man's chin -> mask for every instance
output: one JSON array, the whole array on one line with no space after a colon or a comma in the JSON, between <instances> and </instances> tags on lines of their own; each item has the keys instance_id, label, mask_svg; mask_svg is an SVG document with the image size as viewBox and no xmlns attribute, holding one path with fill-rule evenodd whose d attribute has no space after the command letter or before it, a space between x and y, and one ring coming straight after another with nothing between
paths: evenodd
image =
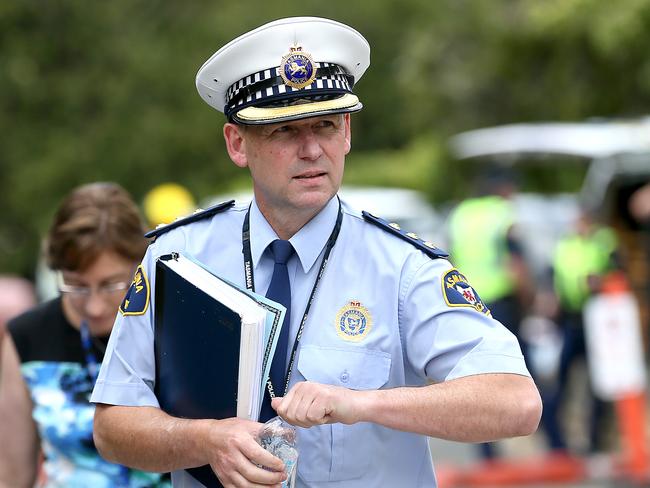
<instances>
[{"instance_id":1,"label":"man's chin","mask_svg":"<svg viewBox=\"0 0 650 488\"><path fill-rule=\"evenodd\" d=\"M337 193L330 188L315 188L311 190L302 192L298 197L299 206L312 209L319 209L325 206L334 196Z\"/></svg>"}]
</instances>

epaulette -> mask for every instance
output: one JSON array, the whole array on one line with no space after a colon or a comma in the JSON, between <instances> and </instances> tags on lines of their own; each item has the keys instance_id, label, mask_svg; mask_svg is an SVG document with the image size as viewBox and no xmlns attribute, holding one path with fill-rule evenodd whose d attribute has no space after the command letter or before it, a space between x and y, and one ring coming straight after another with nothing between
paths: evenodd
<instances>
[{"instance_id":1,"label":"epaulette","mask_svg":"<svg viewBox=\"0 0 650 488\"><path fill-rule=\"evenodd\" d=\"M438 248L431 242L423 240L415 233L403 231L398 223L391 223L375 216L364 210L362 214L365 220L394 235L410 243L427 254L429 256L434 259L447 258L449 254Z\"/></svg>"},{"instance_id":2,"label":"epaulette","mask_svg":"<svg viewBox=\"0 0 650 488\"><path fill-rule=\"evenodd\" d=\"M145 234L146 238L155 238L171 230L180 226L195 222L214 215L231 207L235 204L235 200L231 200L210 207L206 209L198 209L188 216L181 217L168 224L159 224L155 229L150 231Z\"/></svg>"}]
</instances>

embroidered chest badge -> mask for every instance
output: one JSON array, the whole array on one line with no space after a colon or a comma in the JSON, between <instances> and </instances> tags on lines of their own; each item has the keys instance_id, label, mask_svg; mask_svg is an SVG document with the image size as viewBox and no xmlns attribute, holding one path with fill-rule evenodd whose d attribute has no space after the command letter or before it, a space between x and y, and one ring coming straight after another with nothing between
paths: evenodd
<instances>
[{"instance_id":1,"label":"embroidered chest badge","mask_svg":"<svg viewBox=\"0 0 650 488\"><path fill-rule=\"evenodd\" d=\"M119 308L120 313L125 316L130 315L141 315L145 313L148 307L150 299L150 289L148 280L143 268L139 264L130 287L122 303Z\"/></svg>"},{"instance_id":2,"label":"embroidered chest badge","mask_svg":"<svg viewBox=\"0 0 650 488\"><path fill-rule=\"evenodd\" d=\"M475 309L480 312L490 316L491 313L474 288L469 283L465 276L455 269L451 269L445 273L442 277L443 296L448 306L453 307L470 307Z\"/></svg>"},{"instance_id":3,"label":"embroidered chest badge","mask_svg":"<svg viewBox=\"0 0 650 488\"><path fill-rule=\"evenodd\" d=\"M337 334L343 339L347 341L359 342L365 338L372 328L372 318L368 309L361 305L359 301L352 300L340 309L336 317L335 324Z\"/></svg>"}]
</instances>

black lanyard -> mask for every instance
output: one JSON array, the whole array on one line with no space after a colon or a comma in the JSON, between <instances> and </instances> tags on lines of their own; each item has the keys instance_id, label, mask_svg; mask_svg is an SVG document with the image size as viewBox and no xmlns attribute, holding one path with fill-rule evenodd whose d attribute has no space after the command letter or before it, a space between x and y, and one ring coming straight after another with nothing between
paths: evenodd
<instances>
[{"instance_id":1,"label":"black lanyard","mask_svg":"<svg viewBox=\"0 0 650 488\"><path fill-rule=\"evenodd\" d=\"M327 242L324 255L317 275L298 330L293 345L287 370L285 385L283 395L287 391L295 359L297 349L308 315L310 309L315 297L316 290L323 275L332 249L336 241L340 231L343 216L341 206L340 200L338 200L338 212L336 222ZM250 206L244 219L242 234L245 279L246 287L249 291L254 291L254 281L252 255L250 243ZM270 379L267 383L267 387L271 398L276 397ZM291 326L288 322L285 326Z\"/></svg>"}]
</instances>

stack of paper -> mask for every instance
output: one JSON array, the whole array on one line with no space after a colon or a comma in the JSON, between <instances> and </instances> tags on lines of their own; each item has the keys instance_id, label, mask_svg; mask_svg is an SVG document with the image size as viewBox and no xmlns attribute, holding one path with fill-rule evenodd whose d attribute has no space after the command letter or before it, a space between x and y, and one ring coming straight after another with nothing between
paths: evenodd
<instances>
[{"instance_id":1,"label":"stack of paper","mask_svg":"<svg viewBox=\"0 0 650 488\"><path fill-rule=\"evenodd\" d=\"M197 261L188 256L174 253L158 259L156 269L155 306L156 392L162 409L173 415L190 418L226 418L235 416L257 420L272 359L285 312L284 306L238 286L213 274Z\"/></svg>"}]
</instances>

